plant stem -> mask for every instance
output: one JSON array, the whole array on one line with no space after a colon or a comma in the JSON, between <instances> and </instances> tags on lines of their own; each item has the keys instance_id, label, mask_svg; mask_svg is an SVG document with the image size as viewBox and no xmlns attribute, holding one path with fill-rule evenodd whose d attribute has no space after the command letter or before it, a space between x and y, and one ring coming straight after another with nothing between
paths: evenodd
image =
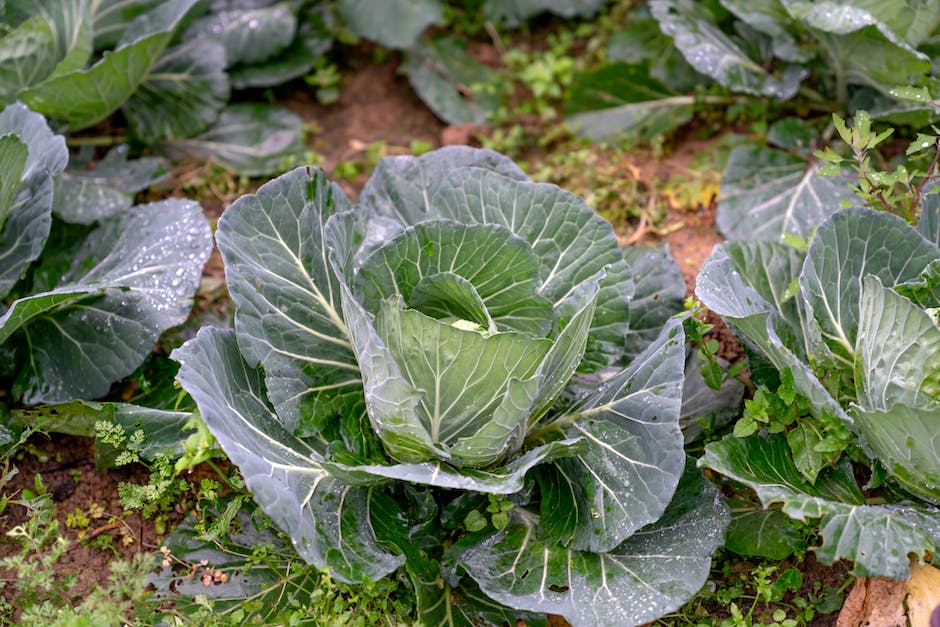
<instances>
[{"instance_id":1,"label":"plant stem","mask_svg":"<svg viewBox=\"0 0 940 627\"><path fill-rule=\"evenodd\" d=\"M125 135L117 135L113 136L102 136L80 137L68 137L67 144L74 147L88 146L97 147L106 147L126 143L127 139Z\"/></svg>"},{"instance_id":2,"label":"plant stem","mask_svg":"<svg viewBox=\"0 0 940 627\"><path fill-rule=\"evenodd\" d=\"M910 208L912 213L915 208L919 208L919 203L922 191L926 184L932 177L932 173L936 168L940 159L940 136L935 141L933 158L924 175L920 182L915 189L914 198L914 206Z\"/></svg>"}]
</instances>

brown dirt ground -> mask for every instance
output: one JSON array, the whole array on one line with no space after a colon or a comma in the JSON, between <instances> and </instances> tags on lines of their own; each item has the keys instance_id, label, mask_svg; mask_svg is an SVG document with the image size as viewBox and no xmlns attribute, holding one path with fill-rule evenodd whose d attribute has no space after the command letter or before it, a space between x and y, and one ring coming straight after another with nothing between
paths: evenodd
<instances>
[{"instance_id":1,"label":"brown dirt ground","mask_svg":"<svg viewBox=\"0 0 940 627\"><path fill-rule=\"evenodd\" d=\"M341 100L329 106L320 106L311 93L301 90L291 93L284 104L316 126L318 130L310 139L310 147L322 156L323 167L330 175L338 163L361 158L366 145L375 141L385 141L389 154L405 153L414 138L436 147L471 137L475 129L445 127L415 96L405 78L398 74L396 60L375 64L369 47L363 46L354 48L344 61ZM31 487L38 472L51 487L57 503L61 528L70 540L77 540L77 531L65 527L66 516L77 508L87 509L91 504L100 504L107 515L118 515L122 512L116 491L119 481L146 482L146 474L141 467L94 472L94 442L87 438L57 436L35 439L31 444L49 456L48 462L27 454L18 459L19 473L6 488L7 494ZM670 245L691 293L696 272L720 239L714 225L714 199L693 208L670 208L666 223L682 225L662 238ZM688 165L697 153L708 148L709 140L678 139L666 158L659 161L642 151L624 154L623 173L646 181L667 179L670 172ZM107 517L91 521L91 532L111 535L117 552L125 556L140 551L153 551L161 543L151 521L131 515L110 526ZM74 592L80 595L107 578L112 552L89 548L75 541L60 564L60 575L78 574L78 585ZM21 521L22 512L12 507L0 517L0 557L10 555L15 547L6 541L4 532ZM202 199L211 218L217 217L228 202L244 189L211 192ZM654 233L637 233L637 225L615 225L621 238L648 246L661 240ZM721 324L715 332L722 341L722 356L732 359L740 357L740 349ZM217 286L222 275L221 263L216 254L206 268L205 280ZM367 177L365 172L352 181L339 181L350 197L355 197ZM814 576L823 580L829 576L829 569L822 568ZM171 512L171 527L185 512ZM177 169L177 178L186 173Z\"/></svg>"}]
</instances>

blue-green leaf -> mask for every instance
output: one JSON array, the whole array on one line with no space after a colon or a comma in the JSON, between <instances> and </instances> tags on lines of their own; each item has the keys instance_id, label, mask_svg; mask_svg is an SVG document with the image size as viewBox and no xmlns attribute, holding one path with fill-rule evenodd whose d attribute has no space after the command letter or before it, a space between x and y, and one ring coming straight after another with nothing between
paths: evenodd
<instances>
[{"instance_id":1,"label":"blue-green leaf","mask_svg":"<svg viewBox=\"0 0 940 627\"><path fill-rule=\"evenodd\" d=\"M637 531L626 541L607 552L595 553L570 549L540 539L536 516L514 510L510 524L506 529L464 552L459 561L487 595L504 604L521 609L562 615L575 627L593 627L599 625L634 625L646 623L680 606L696 593L708 576L711 552L721 543L728 520L728 511L717 490L693 469L689 469L679 483L672 501L658 521Z\"/></svg>"},{"instance_id":2,"label":"blue-green leaf","mask_svg":"<svg viewBox=\"0 0 940 627\"><path fill-rule=\"evenodd\" d=\"M371 522L370 507L380 488L349 486L331 477L321 464L323 451L292 435L264 397L262 372L243 360L233 333L205 327L198 335L172 354L181 364L178 380L196 401L203 418L232 462L238 465L256 501L280 528L290 536L300 556L320 568L330 566L332 576L347 582L376 580L396 570L405 560L380 546Z\"/></svg>"},{"instance_id":3,"label":"blue-green leaf","mask_svg":"<svg viewBox=\"0 0 940 627\"><path fill-rule=\"evenodd\" d=\"M28 264L39 256L50 230L53 195L53 177L65 168L68 158L68 153L63 136L53 134L42 116L32 112L21 104L13 104L0 111L0 158L5 170L0 181L0 297L7 294Z\"/></svg>"},{"instance_id":4,"label":"blue-green leaf","mask_svg":"<svg viewBox=\"0 0 940 627\"><path fill-rule=\"evenodd\" d=\"M190 311L192 299L211 248L210 228L198 203L172 199L138 207L137 211L102 222L85 240L58 285L50 292L26 297L26 302L15 301L2 324L14 324L15 335L9 340L19 346L20 369L12 391L27 404L61 402L76 398L97 398L106 393L112 383L133 372L143 362L162 332L185 321ZM89 293L81 299L73 298L84 292Z\"/></svg>"},{"instance_id":5,"label":"blue-green leaf","mask_svg":"<svg viewBox=\"0 0 940 627\"><path fill-rule=\"evenodd\" d=\"M339 282L330 265L326 223L330 216L349 207L341 189L327 182L322 172L299 168L263 185L254 195L244 196L231 205L218 222L217 241L225 263L228 287L236 308L235 324L241 348L250 364L261 364L265 369L267 391L287 429L292 433L306 421L305 431L362 401L362 384L342 310Z\"/></svg>"}]
</instances>

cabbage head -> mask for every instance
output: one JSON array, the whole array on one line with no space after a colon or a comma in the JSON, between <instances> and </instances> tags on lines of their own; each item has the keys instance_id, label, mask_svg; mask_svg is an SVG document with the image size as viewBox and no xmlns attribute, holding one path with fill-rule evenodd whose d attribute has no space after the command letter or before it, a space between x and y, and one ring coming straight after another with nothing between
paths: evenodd
<instances>
[{"instance_id":1,"label":"cabbage head","mask_svg":"<svg viewBox=\"0 0 940 627\"><path fill-rule=\"evenodd\" d=\"M621 625L648 622L686 601L705 580L711 553L722 538L727 513L714 490L686 463L679 420L685 353L682 325L661 302L666 280L635 276L610 224L577 197L552 185L532 183L512 161L494 152L460 147L381 161L355 205L319 171L299 167L235 202L219 220L217 238L236 311L234 332L207 329L176 352L180 382L194 397L207 424L241 472L259 504L292 539L301 556L344 581L378 580L403 567L415 586L421 624L501 624L521 616L560 614L576 625ZM661 260L664 278L676 276L670 257L659 249L629 255Z\"/></svg>"}]
</instances>

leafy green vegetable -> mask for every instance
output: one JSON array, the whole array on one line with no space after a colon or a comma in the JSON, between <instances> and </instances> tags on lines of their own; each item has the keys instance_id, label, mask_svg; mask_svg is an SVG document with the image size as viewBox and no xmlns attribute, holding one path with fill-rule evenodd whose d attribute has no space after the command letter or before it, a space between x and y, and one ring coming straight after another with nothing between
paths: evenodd
<instances>
[{"instance_id":1,"label":"leafy green vegetable","mask_svg":"<svg viewBox=\"0 0 940 627\"><path fill-rule=\"evenodd\" d=\"M224 450L240 468L259 505L289 535L301 557L350 583L381 578L404 566L415 587L422 624L466 624L442 615L441 598L459 608L465 622L508 619L519 610L560 612L576 624L644 622L678 605L699 587L728 515L714 492L693 469L686 472L679 418L685 357L683 329L654 297L632 304L633 274L609 225L579 199L555 187L529 182L511 161L493 152L453 147L421 156L382 160L354 206L318 171L295 169L235 202L220 219L217 235L236 312L234 333L205 329L173 354L182 363L178 377ZM550 554L552 572L566 563L564 579L496 573L492 551L542 563L543 550ZM645 295L681 293L681 275L674 271L643 287ZM584 360L607 370L599 388L577 380ZM681 570L642 557L650 552L666 552L685 565ZM624 338L633 317L647 323L626 347ZM555 605L534 602L545 595L567 599ZM605 578L595 574L601 563L610 566ZM643 262L664 261L656 251ZM604 602L583 603L604 593Z\"/></svg>"},{"instance_id":2,"label":"leafy green vegetable","mask_svg":"<svg viewBox=\"0 0 940 627\"><path fill-rule=\"evenodd\" d=\"M53 195L53 177L64 169L68 160L68 152L63 138L52 133L42 116L34 113L21 104L13 104L0 111L0 160L6 167L2 177L0 219L0 299L8 293L29 263L38 257L49 233Z\"/></svg>"},{"instance_id":3,"label":"leafy green vegetable","mask_svg":"<svg viewBox=\"0 0 940 627\"><path fill-rule=\"evenodd\" d=\"M704 304L724 317L745 341L762 353L782 374L776 398L805 408L815 420L777 415L769 420L773 438L756 433L757 424L735 426L736 437L708 445L701 463L753 487L764 504L783 502L783 511L796 519L821 518L823 546L816 551L825 563L841 558L856 560L856 571L865 576L907 577L909 551L923 558L934 551L940 527L937 482L940 477L940 456L931 433L940 407L940 337L932 311L905 297L938 263L940 248L897 216L858 207L834 213L819 226L806 252L775 242L728 242L717 247L699 275L697 293ZM928 503L911 505L890 497L886 506L866 506L845 459L848 428L873 461L877 460L902 487Z\"/></svg>"},{"instance_id":4,"label":"leafy green vegetable","mask_svg":"<svg viewBox=\"0 0 940 627\"><path fill-rule=\"evenodd\" d=\"M172 0L159 5L150 12L140 16L125 30L115 50L87 69L79 67L67 72L56 74L45 80L28 86L17 94L28 106L48 116L63 120L74 130L92 125L114 112L128 99L144 80L167 46L181 21L195 4L197 0Z\"/></svg>"},{"instance_id":5,"label":"leafy green vegetable","mask_svg":"<svg viewBox=\"0 0 940 627\"><path fill-rule=\"evenodd\" d=\"M789 517L777 509L766 509L741 512L732 516L725 541L725 547L741 555L760 557L777 560L783 560L790 556L796 549L805 547L805 542Z\"/></svg>"},{"instance_id":6,"label":"leafy green vegetable","mask_svg":"<svg viewBox=\"0 0 940 627\"><path fill-rule=\"evenodd\" d=\"M734 90L756 95L771 96L780 99L789 99L795 95L807 71L796 65L784 64L778 76L768 71L741 46L715 25L715 17L704 5L686 0L652 0L649 8L664 33L674 38L675 44L689 62L697 71Z\"/></svg>"},{"instance_id":7,"label":"leafy green vegetable","mask_svg":"<svg viewBox=\"0 0 940 627\"><path fill-rule=\"evenodd\" d=\"M489 90L494 81L495 71L471 58L466 54L466 44L452 37L438 36L416 44L407 53L405 62L402 67L415 91L436 115L449 124L482 123L488 120L499 104L499 95Z\"/></svg>"},{"instance_id":8,"label":"leafy green vegetable","mask_svg":"<svg viewBox=\"0 0 940 627\"><path fill-rule=\"evenodd\" d=\"M0 160L18 164L19 187L0 235L6 247L0 249L0 259L6 258L0 294L6 296L12 286L14 295L3 303L0 318L0 344L10 357L5 371L13 378L13 395L26 404L62 402L77 398L95 398L104 395L113 383L134 371L148 355L161 332L186 320L211 243L208 225L198 204L189 201L168 200L109 215L88 216L86 208L72 210L63 198L61 214L87 222L98 220L96 227L77 227L53 221L53 176L65 167L68 155L62 136L52 135L41 116L16 103L0 112L0 128L4 138L17 138L16 142L0 141ZM129 164L119 151L103 163L103 175L113 168L126 173ZM152 177L153 163L133 163L146 185ZM128 181L125 190L141 183ZM21 278L28 265L31 271Z\"/></svg>"},{"instance_id":9,"label":"leafy green vegetable","mask_svg":"<svg viewBox=\"0 0 940 627\"><path fill-rule=\"evenodd\" d=\"M811 485L793 465L785 437L777 436L754 436L742 439L731 436L708 446L700 463L753 488L763 504L781 503L783 512L796 519L805 520L819 518L823 543L815 552L822 563L833 563L840 558L855 561L855 572L860 576L883 576L901 579L909 576L910 568L908 556L912 553L921 559L929 559L940 541L940 515L933 506L906 504L866 505L848 464L832 468Z\"/></svg>"},{"instance_id":10,"label":"leafy green vegetable","mask_svg":"<svg viewBox=\"0 0 940 627\"><path fill-rule=\"evenodd\" d=\"M651 77L646 66L621 63L612 63L590 74L579 77L573 86L568 100L565 105L569 123L577 133L599 141L612 141L624 137L632 139L648 139L667 132L690 121L693 113L694 98L674 92Z\"/></svg>"},{"instance_id":11,"label":"leafy green vegetable","mask_svg":"<svg viewBox=\"0 0 940 627\"><path fill-rule=\"evenodd\" d=\"M250 103L230 105L223 109L213 124L199 135L171 140L160 146L170 156L189 154L213 159L222 165L246 176L260 176L284 170L283 164L300 160L304 151L303 132L303 119L282 107Z\"/></svg>"},{"instance_id":12,"label":"leafy green vegetable","mask_svg":"<svg viewBox=\"0 0 940 627\"><path fill-rule=\"evenodd\" d=\"M820 175L820 166L783 151L749 144L733 149L722 179L716 221L723 235L730 239L754 239L780 241L787 234L807 238L824 219L839 207L841 202L852 198L851 191L840 181Z\"/></svg>"},{"instance_id":13,"label":"leafy green vegetable","mask_svg":"<svg viewBox=\"0 0 940 627\"><path fill-rule=\"evenodd\" d=\"M225 62L224 49L210 39L198 39L167 49L135 91L123 105L122 110L128 121L132 135L138 140L152 145L159 141L192 136L210 126L219 116L229 97L230 92L228 79L224 72Z\"/></svg>"},{"instance_id":14,"label":"leafy green vegetable","mask_svg":"<svg viewBox=\"0 0 940 627\"><path fill-rule=\"evenodd\" d=\"M384 46L404 49L412 46L426 27L441 21L443 17L443 10L441 0L392 0L376 5L366 0L339 0L337 8L340 15L348 26L355 32Z\"/></svg>"},{"instance_id":15,"label":"leafy green vegetable","mask_svg":"<svg viewBox=\"0 0 940 627\"><path fill-rule=\"evenodd\" d=\"M631 11L628 25L610 37L607 65L576 79L565 106L566 118L581 135L606 142L613 139L644 140L668 132L690 120L694 105L740 106L742 99L726 92L771 97L784 102L798 98L804 108L832 113L833 105L845 115L867 108L875 119L921 127L936 119L939 111L929 93L936 92L935 44L931 42L938 25L938 12L932 3L811 1L807 0L717 0L703 3L689 0L654 0ZM812 227L850 196L845 187L820 178L820 165L798 158L808 156L804 132L795 145L776 128L766 138L790 154L755 145L740 148L732 158L722 186L723 201L719 204L719 223L726 237L775 239L781 231L807 237ZM724 93L699 89L713 81L725 88Z\"/></svg>"},{"instance_id":16,"label":"leafy green vegetable","mask_svg":"<svg viewBox=\"0 0 940 627\"><path fill-rule=\"evenodd\" d=\"M110 217L130 208L133 203L133 195L163 180L168 174L163 159L156 157L145 157L138 159L128 159L128 145L119 145L111 150L100 160L95 163L93 169L79 167L74 157L70 166L55 179L55 189L53 212L67 222L81 224L90 224L98 220Z\"/></svg>"}]
</instances>

